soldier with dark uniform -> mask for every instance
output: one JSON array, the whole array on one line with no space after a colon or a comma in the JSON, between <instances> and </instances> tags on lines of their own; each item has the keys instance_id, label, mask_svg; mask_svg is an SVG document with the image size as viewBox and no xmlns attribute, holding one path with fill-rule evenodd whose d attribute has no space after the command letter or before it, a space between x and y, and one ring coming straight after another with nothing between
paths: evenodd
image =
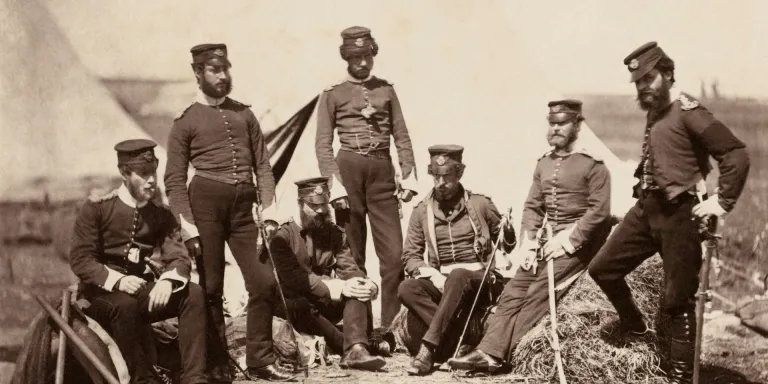
<instances>
[{"instance_id":1,"label":"soldier with dark uniform","mask_svg":"<svg viewBox=\"0 0 768 384\"><path fill-rule=\"evenodd\" d=\"M294 326L300 331L325 337L332 351L343 355L339 366L346 368L369 370L378 370L386 364L382 357L373 357L369 351L369 340L373 323L371 304L378 294L378 287L358 267L350 252L344 231L332 222L330 215L328 177L317 177L296 182L299 196L299 221L289 220L278 229L270 243L272 252L281 282L285 288L286 300ZM343 318L343 334L335 325Z\"/></svg>"},{"instance_id":2,"label":"soldier with dark uniform","mask_svg":"<svg viewBox=\"0 0 768 384\"><path fill-rule=\"evenodd\" d=\"M276 285L271 264L260 243L259 226L265 225L254 212L259 195L265 209L263 218L270 218L268 211L274 211L275 182L260 125L249 106L227 97L233 87L225 44L203 44L191 48L193 61L192 66L200 89L196 102L190 105L174 123L168 138L168 154L165 181L171 207L181 222L183 239L190 253L196 260L207 299L210 319L208 364L209 376L212 381L226 383L231 382L233 378L229 369L223 311L223 285L225 261L224 246L228 244L242 273L249 296L247 307L246 363L252 375L269 380L287 380L293 377L275 365L276 357L272 349L272 318ZM196 173L187 187L188 169L190 162ZM278 223L272 223L275 230Z\"/></svg>"},{"instance_id":3,"label":"soldier with dark uniform","mask_svg":"<svg viewBox=\"0 0 768 384\"><path fill-rule=\"evenodd\" d=\"M723 124L695 99L674 87L674 63L654 41L640 47L624 59L637 90L639 106L648 113L641 161L635 173L640 180L635 189L636 205L630 209L611 237L589 266L589 272L618 312L623 330L634 335L647 332L647 324L635 303L624 277L656 252L661 255L665 277L664 302L663 311L670 320L666 330L670 339L670 361L668 375L672 383L685 383L691 381L695 331L695 296L699 283L699 269L703 261L699 232L702 219L716 219L732 210L744 187L749 168L749 161L744 144ZM718 192L703 201L697 197L697 186L703 183L710 171L709 155L718 160L720 173Z\"/></svg>"},{"instance_id":4,"label":"soldier with dark uniform","mask_svg":"<svg viewBox=\"0 0 768 384\"><path fill-rule=\"evenodd\" d=\"M182 361L181 383L207 383L204 370L205 352L205 311L203 289L190 281L191 261L181 240L179 223L168 208L152 201L156 191L158 163L153 149L156 145L153 141L140 139L121 142L116 145L119 171L124 181L120 188L104 196L91 196L82 207L75 222L70 255L71 268L80 281L80 291L90 304L85 313L102 325L115 340L126 363L132 383L160 383L139 336L148 331L151 323L174 317L180 318L178 338ZM150 261L163 266L164 271L155 279L150 266ZM159 256L152 255L159 250Z\"/></svg>"},{"instance_id":5,"label":"soldier with dark uniform","mask_svg":"<svg viewBox=\"0 0 768 384\"><path fill-rule=\"evenodd\" d=\"M602 161L578 146L578 135L582 121L581 102L577 100L550 101L549 107L547 140L553 148L540 158L534 171L533 180L524 208L521 228L522 234L521 246L516 254L514 263L522 266L507 284L499 299L496 310L488 320L489 328L477 348L466 356L449 360L447 364L456 369L495 371L510 357L519 340L534 327L548 311L548 276L546 266L548 260L553 259L554 277L559 289L555 299L562 297L569 285L583 273L592 258L604 243L611 229L610 202L611 185L609 171ZM540 250L540 237L549 229L553 235Z\"/></svg>"},{"instance_id":6,"label":"soldier with dark uniform","mask_svg":"<svg viewBox=\"0 0 768 384\"><path fill-rule=\"evenodd\" d=\"M401 307L396 296L398 286L404 276L399 260L402 250L402 231L398 210L398 199L407 202L416 194L413 150L397 94L390 82L372 75L373 60L379 51L369 29L362 27L349 27L342 32L343 43L340 47L341 57L348 62L348 77L343 81L324 90L319 102L317 119L316 152L321 175L331 178L333 205L337 213L337 222L345 227L352 253L361 269L365 273L367 228L366 214L370 220L375 250L379 258L382 283L382 326L387 328ZM398 188L393 164L390 155L390 136L394 137L403 179L403 189ZM338 131L341 147L335 159L333 148L334 129Z\"/></svg>"},{"instance_id":7,"label":"soldier with dark uniform","mask_svg":"<svg viewBox=\"0 0 768 384\"><path fill-rule=\"evenodd\" d=\"M500 240L506 253L511 251L516 242L514 229L508 217L500 214L490 198L470 192L459 183L466 166L462 163L463 147L456 145L436 145L428 148L432 159L427 171L434 178L435 186L415 208L411 215L402 258L405 271L412 278L404 280L399 287L398 295L403 304L408 308L409 314L416 317L429 327L422 339L421 346L407 373L414 375L424 375L431 372L435 359L435 348L443 349L453 347L444 345L446 335L454 321L456 313L464 306L469 307L478 289L488 290L488 282L482 285L485 265L494 250L493 243Z\"/></svg>"}]
</instances>

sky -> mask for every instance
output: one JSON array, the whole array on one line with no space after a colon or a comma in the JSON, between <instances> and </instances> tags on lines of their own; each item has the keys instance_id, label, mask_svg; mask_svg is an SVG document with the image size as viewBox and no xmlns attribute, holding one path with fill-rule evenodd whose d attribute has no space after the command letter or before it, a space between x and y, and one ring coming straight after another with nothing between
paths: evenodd
<instances>
[{"instance_id":1,"label":"sky","mask_svg":"<svg viewBox=\"0 0 768 384\"><path fill-rule=\"evenodd\" d=\"M676 77L682 88L698 95L701 81L718 80L723 94L768 98L768 77L763 73L768 66L768 23L763 22L768 13L768 2L757 0L729 1L700 0L658 1L610 1L606 0L554 1L470 0L429 3L446 8L440 12L466 12L467 18L480 17L466 9L476 3L494 7L514 29L519 47L498 46L498 50L510 49L508 61L523 57L536 63L543 74L565 94L600 93L629 94L633 92L623 60L628 53L647 41L657 41L677 63ZM249 21L247 15L257 12L274 12L273 23L280 23L287 17L291 26L323 16L314 11L302 11L302 6L314 0L292 0L255 3L247 0L216 1L188 0L183 2L164 0L44 0L63 31L69 38L86 67L98 76L179 79L189 78L188 49L194 44L210 39L228 36ZM331 12L358 14L361 24L375 22L377 1L367 0L347 1L330 0L323 2ZM408 13L413 3L427 4L422 0L394 1L396 12ZM337 36L339 30L347 26L329 22L326 32ZM462 24L438 26L442 28L462 29ZM477 20L467 20L467 25L477 26ZM416 33L421 25L408 25ZM435 28L434 24L424 23L424 28ZM440 32L435 30L434 39L440 39ZM292 9L286 10L285 4L292 4Z\"/></svg>"}]
</instances>

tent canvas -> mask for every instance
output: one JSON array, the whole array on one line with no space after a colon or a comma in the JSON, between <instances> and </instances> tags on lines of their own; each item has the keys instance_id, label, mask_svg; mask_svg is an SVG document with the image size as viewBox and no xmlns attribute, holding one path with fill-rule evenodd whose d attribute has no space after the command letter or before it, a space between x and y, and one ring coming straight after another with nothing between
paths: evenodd
<instances>
[{"instance_id":1,"label":"tent canvas","mask_svg":"<svg viewBox=\"0 0 768 384\"><path fill-rule=\"evenodd\" d=\"M4 144L0 161L0 201L41 201L46 196L52 201L84 198L82 187L91 184L101 184L98 180L118 176L113 146L119 141L137 138L151 138L121 108L109 92L82 64L66 36L60 31L47 9L36 0L1 0L0 5L0 44L3 48L0 64L4 70L0 72L0 139ZM159 147L156 152L162 170L165 166L165 151Z\"/></svg>"}]
</instances>

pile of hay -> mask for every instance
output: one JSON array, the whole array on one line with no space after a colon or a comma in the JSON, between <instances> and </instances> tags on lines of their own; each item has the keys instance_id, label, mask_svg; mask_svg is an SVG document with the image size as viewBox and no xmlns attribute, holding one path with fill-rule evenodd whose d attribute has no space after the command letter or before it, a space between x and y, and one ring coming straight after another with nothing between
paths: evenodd
<instances>
[{"instance_id":1,"label":"pile of hay","mask_svg":"<svg viewBox=\"0 0 768 384\"><path fill-rule=\"evenodd\" d=\"M565 373L569 383L645 383L663 379L663 373L660 368L665 342L655 333L649 333L641 338L629 339L618 334L618 316L599 288L588 275L578 280L558 305L558 332ZM539 324L520 341L511 358L513 373L528 376L551 377L555 374L554 352L550 344L550 322L548 314ZM659 314L660 294L663 287L663 274L661 259L654 256L626 277L638 306L647 317L658 325L661 321Z\"/></svg>"}]
</instances>

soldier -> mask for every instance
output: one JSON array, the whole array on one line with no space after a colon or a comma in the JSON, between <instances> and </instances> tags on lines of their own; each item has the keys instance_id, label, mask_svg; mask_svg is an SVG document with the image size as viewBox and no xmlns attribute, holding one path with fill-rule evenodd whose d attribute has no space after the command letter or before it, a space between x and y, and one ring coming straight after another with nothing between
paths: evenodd
<instances>
[{"instance_id":1,"label":"soldier","mask_svg":"<svg viewBox=\"0 0 768 384\"><path fill-rule=\"evenodd\" d=\"M148 140L129 140L116 144L118 167L124 182L120 188L104 196L90 196L81 209L75 222L70 257L71 268L80 281L80 292L91 302L85 313L101 324L115 340L125 361L133 383L159 383L160 379L153 370L153 361L145 352L140 336L148 331L151 323L179 316L179 329L178 338L182 361L181 383L207 383L203 365L205 358L205 318L204 295L201 287L190 281L191 262L180 236L180 226L169 209L152 201L156 191L157 169L158 163L153 149L157 144ZM149 264L150 256L165 269L155 282ZM152 256L155 249L159 250L160 258Z\"/></svg>"},{"instance_id":2,"label":"soldier","mask_svg":"<svg viewBox=\"0 0 768 384\"><path fill-rule=\"evenodd\" d=\"M674 63L654 41L640 47L624 59L637 90L639 107L648 113L641 161L635 173L640 180L635 189L636 205L630 209L611 237L589 265L589 272L619 313L622 330L632 334L642 334L648 331L646 322L636 305L624 277L656 252L662 256L665 279L664 304L662 309L669 318L670 356L669 378L672 383L686 383L691 381L695 330L695 297L698 287L702 253L699 234L700 220L710 217L716 219L732 209L743 189L749 169L749 160L743 143L695 99L675 87ZM710 170L709 155L719 162L719 192L702 201L697 198L697 185L703 183Z\"/></svg>"},{"instance_id":3,"label":"soldier","mask_svg":"<svg viewBox=\"0 0 768 384\"><path fill-rule=\"evenodd\" d=\"M284 286L291 319L296 327L300 331L325 337L333 351L342 355L340 366L347 369L378 370L386 364L381 357L372 357L369 351L369 338L373 323L371 302L378 295L378 287L358 267L351 255L344 231L331 221L329 204L330 196L327 177L317 177L296 182L299 196L299 221L289 220L279 228L270 242L273 255L280 279ZM334 325L343 319L343 333Z\"/></svg>"},{"instance_id":4,"label":"soldier","mask_svg":"<svg viewBox=\"0 0 768 384\"><path fill-rule=\"evenodd\" d=\"M397 94L390 82L372 75L373 59L379 51L369 29L362 27L349 27L342 32L343 43L340 47L341 57L348 62L348 79L324 90L319 102L317 122L316 153L322 175L331 178L333 204L337 212L337 222L345 227L353 256L365 274L367 228L366 213L370 221L375 249L379 258L382 283L382 326L387 328L401 307L395 294L404 275L399 261L402 250L402 231L398 211L398 199L407 202L416 194L413 150ZM404 181L404 189L398 188L395 178L395 170L390 157L390 135L394 137ZM335 160L332 146L334 129L338 130L341 147Z\"/></svg>"},{"instance_id":5,"label":"soldier","mask_svg":"<svg viewBox=\"0 0 768 384\"><path fill-rule=\"evenodd\" d=\"M207 299L210 319L208 368L211 381L229 383L233 378L228 366L227 348L223 313L224 245L228 244L242 273L249 296L247 307L246 363L252 375L269 380L287 380L293 377L275 365L276 357L272 349L272 319L276 286L271 264L268 258L260 254L259 226L264 225L255 216L257 197L268 208L263 217L269 218L268 210L273 210L275 182L260 125L249 106L227 97L233 87L229 70L231 66L225 44L202 44L191 48L193 61L192 66L200 89L196 102L189 106L174 123L168 138L168 156L165 180L171 207L181 222L183 239L190 253L196 260ZM187 188L188 167L191 162L195 170L195 175Z\"/></svg>"},{"instance_id":6,"label":"soldier","mask_svg":"<svg viewBox=\"0 0 768 384\"><path fill-rule=\"evenodd\" d=\"M550 101L549 107L547 140L553 148L539 159L534 171L533 180L524 209L521 228L523 238L514 263L524 265L505 286L495 312L488 320L489 328L477 348L466 356L449 360L448 364L455 369L482 370L494 371L507 361L518 342L548 311L548 278L546 264L549 259L553 259L555 285L569 284L584 271L592 258L604 243L611 229L610 212L610 174L603 162L576 145L582 120L582 103L577 100ZM540 250L538 235L546 230L550 228L553 235ZM557 292L556 300L566 292L564 288Z\"/></svg>"},{"instance_id":7,"label":"soldier","mask_svg":"<svg viewBox=\"0 0 768 384\"><path fill-rule=\"evenodd\" d=\"M456 313L467 301L471 302L478 289L488 290L488 283L481 286L485 265L494 249L493 244L501 234L504 251L509 252L516 242L514 229L508 217L500 215L490 198L466 190L460 182L465 166L462 162L463 147L456 145L436 145L428 148L432 159L427 172L434 178L435 186L415 208L411 216L402 258L405 272L413 278L404 280L399 287L398 296L410 313L430 328L423 337L419 351L412 361L408 373L414 375L424 375L430 373L435 360L435 348L446 349L445 337Z\"/></svg>"}]
</instances>

